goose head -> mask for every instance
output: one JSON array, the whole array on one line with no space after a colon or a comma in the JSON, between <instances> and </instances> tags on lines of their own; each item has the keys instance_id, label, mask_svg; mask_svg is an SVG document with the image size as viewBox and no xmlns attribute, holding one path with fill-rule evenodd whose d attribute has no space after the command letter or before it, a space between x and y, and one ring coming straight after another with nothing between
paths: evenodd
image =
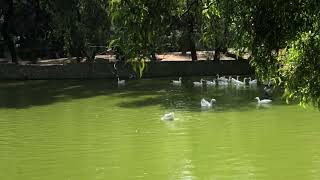
<instances>
[{"instance_id":1,"label":"goose head","mask_svg":"<svg viewBox=\"0 0 320 180\"><path fill-rule=\"evenodd\" d=\"M182 79L182 77L179 77L179 81L183 80Z\"/></svg>"},{"instance_id":2,"label":"goose head","mask_svg":"<svg viewBox=\"0 0 320 180\"><path fill-rule=\"evenodd\" d=\"M243 80L244 84L248 78L245 77Z\"/></svg>"},{"instance_id":3,"label":"goose head","mask_svg":"<svg viewBox=\"0 0 320 180\"><path fill-rule=\"evenodd\" d=\"M259 97L255 97L256 100L260 101L260 98Z\"/></svg>"},{"instance_id":4,"label":"goose head","mask_svg":"<svg viewBox=\"0 0 320 180\"><path fill-rule=\"evenodd\" d=\"M212 106L212 103L216 103L216 100L215 99L211 99L210 103Z\"/></svg>"}]
</instances>

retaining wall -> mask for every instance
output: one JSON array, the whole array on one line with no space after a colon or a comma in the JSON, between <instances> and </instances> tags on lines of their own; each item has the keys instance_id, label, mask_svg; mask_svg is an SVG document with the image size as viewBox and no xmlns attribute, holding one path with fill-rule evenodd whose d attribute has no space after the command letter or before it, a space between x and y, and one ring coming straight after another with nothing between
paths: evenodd
<instances>
[{"instance_id":1,"label":"retaining wall","mask_svg":"<svg viewBox=\"0 0 320 180\"><path fill-rule=\"evenodd\" d=\"M114 78L118 75L123 78L127 78L134 73L130 64L123 64L117 63L115 70L114 63L98 63L86 64L88 63L57 65L47 65L41 64L26 65L4 64L0 64L0 79L5 80L26 80L49 79L91 79ZM146 63L146 69L142 76L146 78L155 77L182 76L207 76L219 74L224 75L250 75L254 74L254 70L247 61L231 61L225 60L223 61L199 61L195 62L189 61L152 62Z\"/></svg>"}]
</instances>

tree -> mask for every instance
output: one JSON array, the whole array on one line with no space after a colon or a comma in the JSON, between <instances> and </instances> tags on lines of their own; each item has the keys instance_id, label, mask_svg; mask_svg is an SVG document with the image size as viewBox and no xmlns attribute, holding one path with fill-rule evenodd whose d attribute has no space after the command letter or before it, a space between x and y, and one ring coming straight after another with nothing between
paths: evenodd
<instances>
[{"instance_id":1,"label":"tree","mask_svg":"<svg viewBox=\"0 0 320 180\"><path fill-rule=\"evenodd\" d=\"M220 60L220 52L227 52L229 41L228 42L230 19L230 5L229 1L225 1L223 0L221 1L215 1L207 2L204 7L202 13L203 17L202 32L202 43L206 46L211 50L213 50L214 48L215 53L214 60Z\"/></svg>"},{"instance_id":2,"label":"tree","mask_svg":"<svg viewBox=\"0 0 320 180\"><path fill-rule=\"evenodd\" d=\"M176 1L168 0L113 0L110 4L110 8L113 26L114 29L113 40L110 45L119 52L125 59L130 61L135 60L143 60L150 59L155 60L156 58L155 53L163 48L163 36L166 36L169 30L172 19L171 18L176 6L177 6Z\"/></svg>"},{"instance_id":3,"label":"tree","mask_svg":"<svg viewBox=\"0 0 320 180\"><path fill-rule=\"evenodd\" d=\"M320 7L317 0L305 0L307 1L295 0L265 1L261 0L257 1L249 0L234 0L237 6L235 11L234 18L238 28L238 34L249 38L244 41L252 51L253 58L251 62L256 68L257 74L263 79L277 78L280 84L284 84L286 100L297 99L303 104L311 102L320 109L320 92L319 65L320 58L318 53L320 48L319 39L320 34L319 31L320 18L319 17Z\"/></svg>"},{"instance_id":4,"label":"tree","mask_svg":"<svg viewBox=\"0 0 320 180\"><path fill-rule=\"evenodd\" d=\"M244 49L252 53L250 61L256 69L257 74L262 80L277 79L278 83L284 86L287 99L297 99L303 104L311 103L320 108L319 51L320 53L320 6L318 0L279 0L275 1L257 0L109 0L54 0L0 0L0 12L3 18L3 22L1 26L1 34L7 44L12 55L12 60L16 63L16 56L14 40L14 36L21 35L24 41L23 46L30 47L39 41L47 46L52 46L62 49L63 53L68 56L85 57L89 60L93 60L95 53L94 45L103 46L107 44L118 52L122 60L133 62L135 68L143 69L145 60L156 60L156 52L168 51L168 47L179 49L184 45L191 51L192 60L197 60L196 50L204 48L216 50L215 59L219 60L219 53L226 51L228 47L235 48L238 56Z\"/></svg>"},{"instance_id":5,"label":"tree","mask_svg":"<svg viewBox=\"0 0 320 180\"><path fill-rule=\"evenodd\" d=\"M214 19L218 17L219 13L217 8L217 4L216 0L186 0L180 6L178 10L179 14L179 19L178 17L180 28L179 28L183 33L185 35L180 38L185 39L181 41L187 43L191 52L191 56L193 61L197 61L197 55L196 53L197 49L197 45L202 46L204 45L199 45L201 42L208 46L213 46L209 39L213 37L217 37L218 34L216 30L218 26L214 23Z\"/></svg>"},{"instance_id":6,"label":"tree","mask_svg":"<svg viewBox=\"0 0 320 180\"><path fill-rule=\"evenodd\" d=\"M64 48L68 55L77 57L79 61L81 57L87 57L87 60L92 61L95 55L95 46L106 46L106 42L109 37L110 27L108 12L108 1L104 0L72 0L68 1L60 0L55 1L49 1L48 3L44 3L46 11L49 12L52 19L52 24L53 36L57 39L62 39L64 43Z\"/></svg>"},{"instance_id":7,"label":"tree","mask_svg":"<svg viewBox=\"0 0 320 180\"><path fill-rule=\"evenodd\" d=\"M13 37L15 35L13 34L15 31L13 23L14 19L14 7L13 0L4 0L4 4L3 2L0 3L6 6L2 6L1 11L5 12L3 13L4 21L1 29L1 33L5 42L6 43L11 54L12 62L17 63L17 58L14 41Z\"/></svg>"},{"instance_id":8,"label":"tree","mask_svg":"<svg viewBox=\"0 0 320 180\"><path fill-rule=\"evenodd\" d=\"M129 0L115 0L110 2L110 6L115 35L112 42L113 46L122 50L118 50L125 54L128 59L133 59L140 55L140 57L136 59L154 59L154 54L163 47L164 42L174 36L179 36L181 44L187 44L189 49L191 52L192 60L197 60L196 49L199 42L203 20L203 11L209 12L214 16L217 10L215 7L215 0L199 1L201 0L166 0L162 1L158 0L141 0L137 1ZM125 39L125 43L121 41Z\"/></svg>"}]
</instances>

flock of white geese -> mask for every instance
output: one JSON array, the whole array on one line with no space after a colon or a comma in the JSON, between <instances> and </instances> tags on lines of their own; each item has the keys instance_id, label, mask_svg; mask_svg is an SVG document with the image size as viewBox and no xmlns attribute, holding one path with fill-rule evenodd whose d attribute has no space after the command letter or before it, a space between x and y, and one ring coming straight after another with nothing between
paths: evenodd
<instances>
[{"instance_id":1,"label":"flock of white geese","mask_svg":"<svg viewBox=\"0 0 320 180\"><path fill-rule=\"evenodd\" d=\"M217 78L212 80L213 81L208 80L200 79L199 83L198 81L193 82L193 87L197 87L201 88L206 84L207 87L222 86L226 86L233 85L238 87L247 85L252 86L257 86L257 79L252 79L251 77L247 78L244 78L243 81L238 80L240 76L236 76L236 79L231 76L230 75L227 79L225 76L219 77L221 76L217 75ZM216 102L215 98L210 100L210 101L205 100L207 99L202 98L200 102L200 106L203 108L209 108L213 107ZM166 114L160 119L162 120L171 121L175 119L174 112L171 112ZM256 96L255 100L256 98L258 105L269 104L273 101L269 99L264 99L260 100L260 98ZM175 86L181 86L182 84L182 79L180 76L178 80L172 80L172 84ZM272 82L267 83L270 85Z\"/></svg>"},{"instance_id":2,"label":"flock of white geese","mask_svg":"<svg viewBox=\"0 0 320 180\"><path fill-rule=\"evenodd\" d=\"M206 84L207 87L221 86L225 86L234 85L238 87L248 85L252 86L256 86L257 84L257 79L252 79L251 77L247 78L244 78L243 81L238 80L240 76L236 76L236 79L231 76L230 75L227 79L225 76L219 77L221 76L217 75L217 78L212 80L213 81L201 79L198 83L197 81L193 82L193 86L201 88ZM208 101L203 98L202 98L200 102L200 106L203 108L209 108L213 107L216 102L216 100L214 99L210 99L212 100ZM174 112L171 112L166 114L160 119L163 120L169 121L175 119ZM262 100L261 101L259 97L256 97L257 103L260 105L265 104L269 104L273 101L269 99L264 99ZM178 77L180 78L177 80L172 80L172 85L177 86L181 86L182 84L182 77ZM118 78L117 80L118 86L125 86L125 80L121 80ZM270 81L269 84L270 86Z\"/></svg>"},{"instance_id":3,"label":"flock of white geese","mask_svg":"<svg viewBox=\"0 0 320 180\"><path fill-rule=\"evenodd\" d=\"M198 83L197 81L193 82L193 86L196 87L203 87L205 83L208 87L217 86L227 86L231 84L238 86L253 85L257 85L257 79L252 79L251 77L247 78L244 78L243 81L240 81L239 78L241 76L236 76L236 79L231 76L230 75L227 79L225 76L219 77L221 76L217 75L217 78L212 80L213 81L201 79L200 80ZM182 78L180 77L179 76L179 80L172 80L172 84L176 86L181 86L182 84ZM247 81L248 80L250 81Z\"/></svg>"}]
</instances>

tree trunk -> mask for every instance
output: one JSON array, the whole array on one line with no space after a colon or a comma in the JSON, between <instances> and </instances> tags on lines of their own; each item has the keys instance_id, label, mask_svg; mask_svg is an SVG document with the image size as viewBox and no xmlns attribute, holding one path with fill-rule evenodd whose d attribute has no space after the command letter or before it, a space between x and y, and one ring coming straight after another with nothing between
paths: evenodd
<instances>
[{"instance_id":1,"label":"tree trunk","mask_svg":"<svg viewBox=\"0 0 320 180\"><path fill-rule=\"evenodd\" d=\"M12 29L10 25L10 20L12 20L13 16L14 7L13 6L13 0L9 0L8 3L8 8L7 12L4 13L4 21L3 26L1 30L1 32L3 36L5 42L6 42L11 55L11 58L13 63L17 63L17 57L14 43L13 39L10 35L10 32Z\"/></svg>"},{"instance_id":2,"label":"tree trunk","mask_svg":"<svg viewBox=\"0 0 320 180\"><path fill-rule=\"evenodd\" d=\"M156 61L157 60L156 53L153 51L151 54L151 59L152 61Z\"/></svg>"},{"instance_id":3,"label":"tree trunk","mask_svg":"<svg viewBox=\"0 0 320 180\"><path fill-rule=\"evenodd\" d=\"M198 59L197 60L196 48L194 38L194 32L193 34L194 28L194 23L192 18L191 17L189 24L189 46L191 53L192 61L197 61Z\"/></svg>"},{"instance_id":4,"label":"tree trunk","mask_svg":"<svg viewBox=\"0 0 320 180\"><path fill-rule=\"evenodd\" d=\"M220 55L221 49L219 48L218 47L215 51L214 57L214 61L219 61L220 59Z\"/></svg>"},{"instance_id":5,"label":"tree trunk","mask_svg":"<svg viewBox=\"0 0 320 180\"><path fill-rule=\"evenodd\" d=\"M190 49L191 47L191 53L192 61L197 61L198 59L197 58L197 54L195 46L195 43L193 42L189 45L191 45Z\"/></svg>"},{"instance_id":6,"label":"tree trunk","mask_svg":"<svg viewBox=\"0 0 320 180\"><path fill-rule=\"evenodd\" d=\"M41 11L40 4L39 0L34 0L36 1L35 4L35 15L36 15L34 20L35 22L35 35L36 33L35 37L35 39L37 34L42 34L41 31L42 33L41 21L40 23L41 19Z\"/></svg>"}]
</instances>

